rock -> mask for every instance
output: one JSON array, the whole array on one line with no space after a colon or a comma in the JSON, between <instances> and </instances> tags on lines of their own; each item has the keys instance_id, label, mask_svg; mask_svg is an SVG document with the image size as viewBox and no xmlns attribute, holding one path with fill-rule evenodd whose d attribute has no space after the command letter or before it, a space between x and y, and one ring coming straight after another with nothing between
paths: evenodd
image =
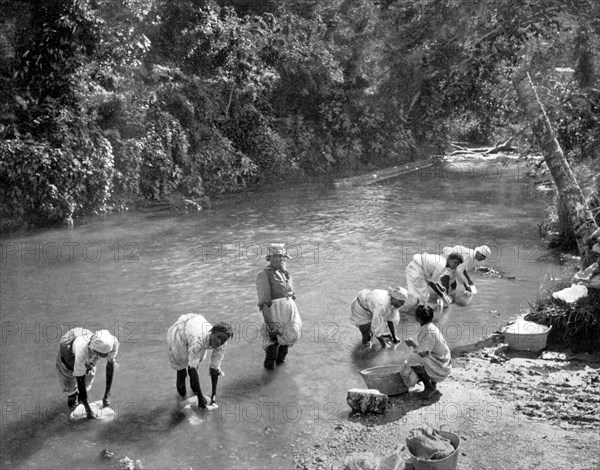
<instances>
[{"instance_id":1,"label":"rock","mask_svg":"<svg viewBox=\"0 0 600 470\"><path fill-rule=\"evenodd\" d=\"M114 454L115 453L108 449L105 449L101 451L100 456L103 459L109 459L113 458Z\"/></svg>"},{"instance_id":2,"label":"rock","mask_svg":"<svg viewBox=\"0 0 600 470\"><path fill-rule=\"evenodd\" d=\"M536 187L537 190L540 191L544 192L553 191L554 189L552 182L545 182L538 184Z\"/></svg>"},{"instance_id":3,"label":"rock","mask_svg":"<svg viewBox=\"0 0 600 470\"><path fill-rule=\"evenodd\" d=\"M191 210L200 211L202 210L202 206L198 203L195 201L188 199L183 199L182 201L186 210Z\"/></svg>"},{"instance_id":4,"label":"rock","mask_svg":"<svg viewBox=\"0 0 600 470\"><path fill-rule=\"evenodd\" d=\"M135 460L135 461L127 457L123 457L125 458L119 460L119 466L120 464L119 470L143 470L143 468L142 464L140 460Z\"/></svg>"},{"instance_id":5,"label":"rock","mask_svg":"<svg viewBox=\"0 0 600 470\"><path fill-rule=\"evenodd\" d=\"M347 403L352 409L352 410L360 412L364 414L371 413L384 413L388 403L388 396L379 392L378 390L370 389L352 389L347 391Z\"/></svg>"},{"instance_id":6,"label":"rock","mask_svg":"<svg viewBox=\"0 0 600 470\"><path fill-rule=\"evenodd\" d=\"M359 452L357 453L353 453L347 456L344 460L344 470L376 470L381 460L371 452Z\"/></svg>"}]
</instances>

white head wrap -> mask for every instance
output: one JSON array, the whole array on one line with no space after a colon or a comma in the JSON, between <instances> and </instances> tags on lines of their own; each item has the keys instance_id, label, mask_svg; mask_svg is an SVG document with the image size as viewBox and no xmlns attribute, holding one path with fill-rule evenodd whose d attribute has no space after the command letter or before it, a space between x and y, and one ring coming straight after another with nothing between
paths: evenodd
<instances>
[{"instance_id":1,"label":"white head wrap","mask_svg":"<svg viewBox=\"0 0 600 470\"><path fill-rule=\"evenodd\" d=\"M396 287L390 287L388 288L388 292L392 298L397 299L395 300L406 301L408 298L408 293L406 289L402 287L398 286Z\"/></svg>"},{"instance_id":2,"label":"white head wrap","mask_svg":"<svg viewBox=\"0 0 600 470\"><path fill-rule=\"evenodd\" d=\"M90 341L90 347L95 351L104 354L108 354L113 349L116 339L108 330L100 330L96 331Z\"/></svg>"},{"instance_id":3,"label":"white head wrap","mask_svg":"<svg viewBox=\"0 0 600 470\"><path fill-rule=\"evenodd\" d=\"M489 247L487 245L483 245L476 248L475 251L478 252L487 258L488 257L491 255L491 251Z\"/></svg>"}]
</instances>

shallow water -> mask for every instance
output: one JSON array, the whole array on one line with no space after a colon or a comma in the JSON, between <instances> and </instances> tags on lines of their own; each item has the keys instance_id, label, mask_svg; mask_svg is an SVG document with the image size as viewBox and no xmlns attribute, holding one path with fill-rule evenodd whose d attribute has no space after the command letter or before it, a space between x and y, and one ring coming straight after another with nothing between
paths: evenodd
<instances>
[{"instance_id":1,"label":"shallow water","mask_svg":"<svg viewBox=\"0 0 600 470\"><path fill-rule=\"evenodd\" d=\"M359 289L405 285L404 269L415 252L440 252L443 246L458 243L472 247L487 243L493 251L486 263L506 275L502 279L470 271L479 292L469 307L452 306L436 321L451 345L468 344L494 331L533 300L543 278L557 275L564 269L538 244L537 227L552 196L537 191L517 164L506 167L492 161L485 163L454 162L366 186L340 189L322 183L253 194L199 213L128 213L87 219L73 229L63 228L0 239L0 313L2 325L0 376L2 419L2 468L111 468L115 462L100 460L100 452L108 447L119 458L140 459L145 468L209 468L228 469L295 468L292 456L294 440L305 434L311 423L347 418L346 390L364 385L358 369L397 362L401 350L361 351L359 330L348 323L349 306ZM65 399L60 393L54 365L59 336L74 325L114 331L122 342L113 390L113 407L117 415L113 422L68 422ZM220 408L215 413L190 416L179 411L175 401L175 372L168 367L165 342L166 331L179 315L190 312L202 313L211 321L228 320L237 332L228 347L219 386ZM285 242L292 257L287 266L293 274L304 327L302 340L291 349L287 363L270 375L262 370L263 354L257 336L261 318L256 306L255 275L264 265L264 246L272 241ZM104 387L104 366L101 362L90 398L100 400ZM404 338L416 334L417 326L411 318L402 318L400 329ZM205 394L210 391L208 363L202 363L200 377Z\"/></svg>"}]
</instances>

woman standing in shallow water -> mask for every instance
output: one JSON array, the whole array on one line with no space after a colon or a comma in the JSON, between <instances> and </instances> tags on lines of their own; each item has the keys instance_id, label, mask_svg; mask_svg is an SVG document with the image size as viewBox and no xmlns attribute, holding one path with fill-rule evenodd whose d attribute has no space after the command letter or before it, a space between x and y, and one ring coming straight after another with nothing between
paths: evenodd
<instances>
[{"instance_id":1,"label":"woman standing in shallow water","mask_svg":"<svg viewBox=\"0 0 600 470\"><path fill-rule=\"evenodd\" d=\"M285 361L289 348L300 339L302 323L295 301L296 297L291 273L286 269L283 259L288 257L284 244L269 244L266 259L270 264L258 273L256 280L256 285L258 297L258 306L263 316L265 322L261 329L262 345L265 352L264 368L273 371L275 364L280 365Z\"/></svg>"}]
</instances>

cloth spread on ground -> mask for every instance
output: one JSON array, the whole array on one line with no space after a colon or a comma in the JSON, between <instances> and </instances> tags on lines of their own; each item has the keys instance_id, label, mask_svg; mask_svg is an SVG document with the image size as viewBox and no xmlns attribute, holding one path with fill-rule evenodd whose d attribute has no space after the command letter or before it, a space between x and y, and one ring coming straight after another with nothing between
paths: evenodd
<instances>
[{"instance_id":1,"label":"cloth spread on ground","mask_svg":"<svg viewBox=\"0 0 600 470\"><path fill-rule=\"evenodd\" d=\"M422 460L439 460L450 456L455 450L450 440L444 437L436 430L428 426L424 426L410 430L407 439L407 446L412 455Z\"/></svg>"}]
</instances>

